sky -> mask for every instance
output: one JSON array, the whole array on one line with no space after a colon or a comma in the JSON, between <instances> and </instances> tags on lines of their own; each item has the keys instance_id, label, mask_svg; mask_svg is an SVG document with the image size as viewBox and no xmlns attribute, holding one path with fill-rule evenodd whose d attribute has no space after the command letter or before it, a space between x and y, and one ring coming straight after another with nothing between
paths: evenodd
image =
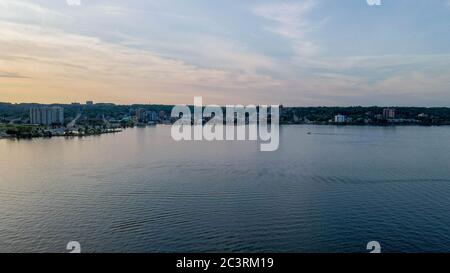
<instances>
[{"instance_id":1,"label":"sky","mask_svg":"<svg viewBox=\"0 0 450 273\"><path fill-rule=\"evenodd\" d=\"M72 5L79 0L0 0L0 101L7 102L69 103L90 100L123 104L141 103L164 104L192 104L195 96L202 96L205 104L281 104L289 106L348 106L352 105L409 106L450 106L450 0L381 0L381 5L369 6L366 0L299 0L295 1L269 0L232 1L228 0L81 0L80 5Z\"/></svg>"}]
</instances>

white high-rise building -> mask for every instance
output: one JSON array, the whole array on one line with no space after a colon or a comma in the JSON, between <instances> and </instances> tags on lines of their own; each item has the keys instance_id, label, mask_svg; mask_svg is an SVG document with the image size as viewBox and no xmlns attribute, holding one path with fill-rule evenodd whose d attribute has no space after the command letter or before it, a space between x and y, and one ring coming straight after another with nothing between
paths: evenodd
<instances>
[{"instance_id":1,"label":"white high-rise building","mask_svg":"<svg viewBox=\"0 0 450 273\"><path fill-rule=\"evenodd\" d=\"M383 118L390 119L394 119L396 115L396 112L394 108L387 108L383 109Z\"/></svg>"},{"instance_id":2,"label":"white high-rise building","mask_svg":"<svg viewBox=\"0 0 450 273\"><path fill-rule=\"evenodd\" d=\"M60 107L38 107L34 108L30 108L30 123L32 124L47 125L51 125L55 124L62 125L64 124L64 108Z\"/></svg>"},{"instance_id":3,"label":"white high-rise building","mask_svg":"<svg viewBox=\"0 0 450 273\"><path fill-rule=\"evenodd\" d=\"M336 115L335 118L335 123L343 123L347 122L347 117L344 115Z\"/></svg>"}]
</instances>

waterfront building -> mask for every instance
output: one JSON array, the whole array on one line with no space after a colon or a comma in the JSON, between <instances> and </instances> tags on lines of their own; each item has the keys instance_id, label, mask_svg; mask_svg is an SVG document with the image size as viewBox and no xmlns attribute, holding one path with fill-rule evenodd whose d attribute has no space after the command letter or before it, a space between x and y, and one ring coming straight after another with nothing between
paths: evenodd
<instances>
[{"instance_id":1,"label":"waterfront building","mask_svg":"<svg viewBox=\"0 0 450 273\"><path fill-rule=\"evenodd\" d=\"M64 108L54 106L56 107L41 107L31 108L30 111L30 123L32 124L47 125L51 125L55 124L62 125L64 124Z\"/></svg>"},{"instance_id":2,"label":"waterfront building","mask_svg":"<svg viewBox=\"0 0 450 273\"><path fill-rule=\"evenodd\" d=\"M147 122L148 118L147 117L147 113L145 109L137 109L135 113L136 113L136 120L141 123L143 123Z\"/></svg>"},{"instance_id":3,"label":"waterfront building","mask_svg":"<svg viewBox=\"0 0 450 273\"><path fill-rule=\"evenodd\" d=\"M336 115L334 120L336 124L337 123L343 123L347 122L347 117L344 115L338 114L340 115Z\"/></svg>"},{"instance_id":4,"label":"waterfront building","mask_svg":"<svg viewBox=\"0 0 450 273\"><path fill-rule=\"evenodd\" d=\"M424 113L422 113L418 115L418 118L428 118L428 115Z\"/></svg>"},{"instance_id":5,"label":"waterfront building","mask_svg":"<svg viewBox=\"0 0 450 273\"><path fill-rule=\"evenodd\" d=\"M386 108L384 109L383 110L383 118L388 119L395 119L396 115L396 113L395 109L391 108Z\"/></svg>"},{"instance_id":6,"label":"waterfront building","mask_svg":"<svg viewBox=\"0 0 450 273\"><path fill-rule=\"evenodd\" d=\"M155 111L152 111L148 112L148 121L151 122L156 122L157 120L157 113Z\"/></svg>"}]
</instances>

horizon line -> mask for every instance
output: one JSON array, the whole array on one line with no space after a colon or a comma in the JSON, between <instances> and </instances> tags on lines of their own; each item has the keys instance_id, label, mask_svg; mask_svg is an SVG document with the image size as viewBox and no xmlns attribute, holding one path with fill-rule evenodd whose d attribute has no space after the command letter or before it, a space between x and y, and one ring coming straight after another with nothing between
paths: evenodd
<instances>
[{"instance_id":1,"label":"horizon line","mask_svg":"<svg viewBox=\"0 0 450 273\"><path fill-rule=\"evenodd\" d=\"M272 106L276 105L281 106L284 108L359 108L374 108L372 107L381 108L450 108L450 106L398 106L391 105L387 106L387 105L381 106L383 105L373 105L367 106L359 105L337 106L339 105L329 106L322 105L316 106L296 106L280 104L251 104L257 106L265 105ZM91 106L106 104L117 106L136 106L134 105L143 106L165 106L169 107L178 105L195 106L192 104L167 104L159 103L161 104L155 103L149 104L141 103L123 104L111 102L94 102ZM77 106L75 105L85 106L88 104L79 102L65 103L50 103L28 102L8 102L0 101L0 104L4 104L19 105L24 104L47 105L58 105ZM225 107L228 105L218 105L221 107ZM206 104L202 106L207 106L211 104ZM238 104L241 105L246 105L244 104Z\"/></svg>"}]
</instances>

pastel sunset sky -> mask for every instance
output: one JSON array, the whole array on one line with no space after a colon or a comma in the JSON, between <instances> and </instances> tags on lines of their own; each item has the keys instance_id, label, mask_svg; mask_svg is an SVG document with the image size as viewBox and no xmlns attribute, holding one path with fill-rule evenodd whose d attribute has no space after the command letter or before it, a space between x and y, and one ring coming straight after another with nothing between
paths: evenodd
<instances>
[{"instance_id":1,"label":"pastel sunset sky","mask_svg":"<svg viewBox=\"0 0 450 273\"><path fill-rule=\"evenodd\" d=\"M301 0L295 1L267 0L121 0L81 0L81 5L68 5L65 0L0 0L0 102L14 102L69 103L89 100L129 104L134 103L193 104L193 96L203 96L204 103L278 104L304 106L333 105L450 106L450 0L382 0L382 6L369 6L365 0Z\"/></svg>"}]
</instances>

